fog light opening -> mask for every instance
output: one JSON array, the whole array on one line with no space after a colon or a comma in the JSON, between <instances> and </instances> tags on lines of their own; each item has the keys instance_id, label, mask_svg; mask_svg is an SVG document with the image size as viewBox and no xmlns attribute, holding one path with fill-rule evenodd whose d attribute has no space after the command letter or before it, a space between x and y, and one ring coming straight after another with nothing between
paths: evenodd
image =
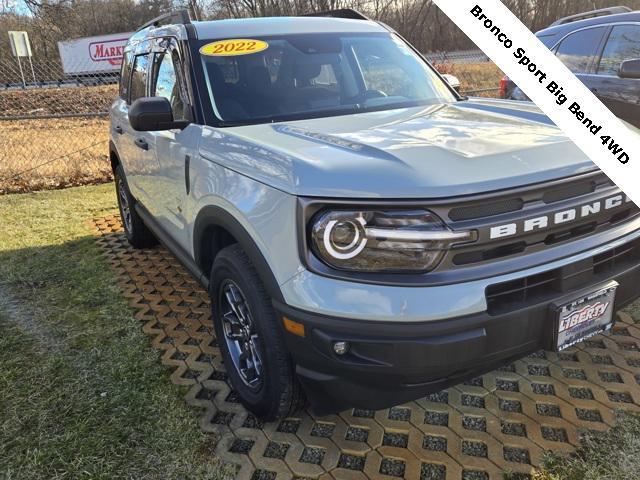
<instances>
[{"instance_id":1,"label":"fog light opening","mask_svg":"<svg viewBox=\"0 0 640 480\"><path fill-rule=\"evenodd\" d=\"M338 355L342 355L346 354L349 350L350 346L348 342L342 341L338 341L333 344L333 348L334 352Z\"/></svg>"}]
</instances>

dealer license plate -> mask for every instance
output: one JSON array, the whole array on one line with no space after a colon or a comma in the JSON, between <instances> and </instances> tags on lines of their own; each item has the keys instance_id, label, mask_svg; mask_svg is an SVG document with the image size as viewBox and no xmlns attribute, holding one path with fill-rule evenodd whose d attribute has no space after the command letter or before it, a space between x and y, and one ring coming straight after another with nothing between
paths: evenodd
<instances>
[{"instance_id":1,"label":"dealer license plate","mask_svg":"<svg viewBox=\"0 0 640 480\"><path fill-rule=\"evenodd\" d=\"M618 283L613 281L597 290L565 304L561 305L557 308L556 333L556 347L558 351L566 349L580 342L605 331L610 330L613 324L613 315L615 295Z\"/></svg>"}]
</instances>

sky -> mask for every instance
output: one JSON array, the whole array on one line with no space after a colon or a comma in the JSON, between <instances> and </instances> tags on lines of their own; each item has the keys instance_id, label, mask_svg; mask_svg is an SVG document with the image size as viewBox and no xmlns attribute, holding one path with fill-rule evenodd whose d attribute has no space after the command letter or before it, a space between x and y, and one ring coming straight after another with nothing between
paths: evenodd
<instances>
[{"instance_id":1,"label":"sky","mask_svg":"<svg viewBox=\"0 0 640 480\"><path fill-rule=\"evenodd\" d=\"M26 5L26 3L22 0L0 0L0 13L6 12L8 11L23 14L30 14L30 12Z\"/></svg>"}]
</instances>

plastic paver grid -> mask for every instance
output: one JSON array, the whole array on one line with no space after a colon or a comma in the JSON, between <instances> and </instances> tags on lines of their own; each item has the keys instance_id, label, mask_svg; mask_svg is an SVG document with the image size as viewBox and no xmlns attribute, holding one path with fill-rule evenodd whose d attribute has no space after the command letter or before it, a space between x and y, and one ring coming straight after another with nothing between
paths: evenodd
<instances>
[{"instance_id":1,"label":"plastic paver grid","mask_svg":"<svg viewBox=\"0 0 640 480\"><path fill-rule=\"evenodd\" d=\"M212 328L208 295L171 254L161 247L135 251L127 243L118 217L112 216L94 220L98 240L118 278L118 282L154 348L162 350L162 363L172 369L172 383L189 387L185 402L202 410L201 429L217 434L216 454L223 460L236 465L236 478L257 480L319 478L324 479L386 479L399 478L428 480L451 479L477 480L502 478L502 472L520 473L521 478L529 478L540 463L544 451L571 452L578 445L582 431L607 429L615 422L615 408L640 412L640 326L629 315L619 314L619 321L611 334L597 337L563 353L540 352L476 379L419 400L381 411L356 410L319 418L308 410L283 421L263 424L244 409L227 383L225 370Z\"/></svg>"}]
</instances>

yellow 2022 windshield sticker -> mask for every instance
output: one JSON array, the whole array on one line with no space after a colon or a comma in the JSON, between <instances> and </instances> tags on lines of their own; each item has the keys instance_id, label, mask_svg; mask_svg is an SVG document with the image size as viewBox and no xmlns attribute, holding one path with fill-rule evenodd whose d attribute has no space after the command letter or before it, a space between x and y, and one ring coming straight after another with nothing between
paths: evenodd
<instances>
[{"instance_id":1,"label":"yellow 2022 windshield sticker","mask_svg":"<svg viewBox=\"0 0 640 480\"><path fill-rule=\"evenodd\" d=\"M231 39L211 43L204 45L200 50L200 54L208 56L233 56L251 54L265 50L269 47L268 43L260 40L250 39Z\"/></svg>"}]
</instances>

